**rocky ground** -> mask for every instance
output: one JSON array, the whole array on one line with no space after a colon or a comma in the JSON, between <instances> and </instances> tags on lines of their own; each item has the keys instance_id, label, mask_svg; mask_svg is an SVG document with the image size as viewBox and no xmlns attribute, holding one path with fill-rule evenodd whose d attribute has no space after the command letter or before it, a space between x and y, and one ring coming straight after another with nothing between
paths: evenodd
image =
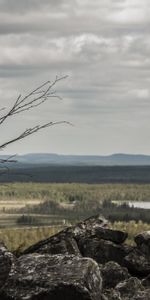
<instances>
[{"instance_id":1,"label":"rocky ground","mask_svg":"<svg viewBox=\"0 0 150 300\"><path fill-rule=\"evenodd\" d=\"M132 300L150 300L150 232L144 232L134 237L136 246L128 246L125 242L128 233L107 228L107 221L101 216L96 216L79 223L75 226L67 228L55 235L32 246L27 249L18 257L8 251L4 244L0 242L0 299L3 300Z\"/></svg>"}]
</instances>

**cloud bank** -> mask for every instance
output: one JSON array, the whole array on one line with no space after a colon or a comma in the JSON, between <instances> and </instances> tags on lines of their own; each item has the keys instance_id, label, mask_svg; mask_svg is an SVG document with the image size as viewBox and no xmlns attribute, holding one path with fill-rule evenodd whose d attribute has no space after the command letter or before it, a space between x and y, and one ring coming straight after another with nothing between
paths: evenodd
<instances>
[{"instance_id":1,"label":"cloud bank","mask_svg":"<svg viewBox=\"0 0 150 300\"><path fill-rule=\"evenodd\" d=\"M56 75L69 75L69 79L61 83L56 88L63 98L61 103L54 99L49 102L46 107L41 107L41 111L37 109L34 113L25 114L10 122L2 132L2 140L7 136L14 135L20 130L38 122L61 120L68 120L74 124L74 128L64 126L50 129L19 144L9 147L8 152L49 152L83 154L105 154L117 152L144 153L149 154L150 142L149 135L150 127L149 123L150 111L150 31L150 11L148 0L114 0L91 1L87 0L50 0L29 0L24 1L14 0L0 0L0 85L1 107L10 105L20 92L24 93L41 83L49 79L53 80Z\"/></svg>"}]
</instances>

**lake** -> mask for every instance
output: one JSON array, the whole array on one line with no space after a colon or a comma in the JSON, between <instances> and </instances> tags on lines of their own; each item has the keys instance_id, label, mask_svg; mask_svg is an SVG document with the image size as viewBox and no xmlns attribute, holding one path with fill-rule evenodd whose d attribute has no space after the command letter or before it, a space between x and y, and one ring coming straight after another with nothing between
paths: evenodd
<instances>
[{"instance_id":1,"label":"lake","mask_svg":"<svg viewBox=\"0 0 150 300\"><path fill-rule=\"evenodd\" d=\"M146 209L150 209L150 201L128 201L130 200L124 201L120 201L114 200L116 201L111 201L114 203L118 205L120 205L124 203L128 204L131 208L132 206L138 208Z\"/></svg>"},{"instance_id":2,"label":"lake","mask_svg":"<svg viewBox=\"0 0 150 300\"><path fill-rule=\"evenodd\" d=\"M125 203L128 203L130 207L133 206L134 207L146 209L150 209L150 201L146 202L142 201L129 201Z\"/></svg>"}]
</instances>

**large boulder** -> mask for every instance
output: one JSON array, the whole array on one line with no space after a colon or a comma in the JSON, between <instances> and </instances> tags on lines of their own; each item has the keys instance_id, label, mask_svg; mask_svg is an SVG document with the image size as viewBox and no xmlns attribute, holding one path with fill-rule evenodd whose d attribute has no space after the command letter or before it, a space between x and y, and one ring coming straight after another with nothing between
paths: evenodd
<instances>
[{"instance_id":1,"label":"large boulder","mask_svg":"<svg viewBox=\"0 0 150 300\"><path fill-rule=\"evenodd\" d=\"M99 215L97 215L89 218L77 224L77 225L66 228L55 235L39 242L26 249L23 253L24 254L35 253L39 253L60 254L69 254L80 255L80 252L77 245L78 241L79 240L84 238L88 235L92 236L95 234L95 230L99 228L104 227L107 225L108 221L103 217Z\"/></svg>"},{"instance_id":2,"label":"large boulder","mask_svg":"<svg viewBox=\"0 0 150 300\"><path fill-rule=\"evenodd\" d=\"M135 249L129 253L124 259L124 263L127 268L128 268L129 272L135 276L142 276L144 277L150 274L150 257L145 256L142 252L137 249Z\"/></svg>"},{"instance_id":3,"label":"large boulder","mask_svg":"<svg viewBox=\"0 0 150 300\"><path fill-rule=\"evenodd\" d=\"M111 241L118 244L122 244L126 239L128 235L128 234L122 231L116 230L114 230L107 228L107 223L108 223L106 219L100 215L98 215L89 218L81 222L74 226L67 229L67 232L72 234L73 236L77 241L77 242L86 238L91 237L95 237L99 239L102 239Z\"/></svg>"},{"instance_id":4,"label":"large boulder","mask_svg":"<svg viewBox=\"0 0 150 300\"><path fill-rule=\"evenodd\" d=\"M143 285L142 285L140 280L134 277L132 277L122 282L120 282L116 287L115 289L118 293L119 291L120 296L122 300L132 300L135 295L136 295L140 292L145 290L144 289Z\"/></svg>"},{"instance_id":5,"label":"large boulder","mask_svg":"<svg viewBox=\"0 0 150 300\"><path fill-rule=\"evenodd\" d=\"M68 235L63 232L61 232L47 239L41 241L31 246L24 251L23 254L35 253L39 253L43 254L45 253L53 255L58 254L62 254L67 255L72 254L81 256L76 240L68 234Z\"/></svg>"},{"instance_id":6,"label":"large boulder","mask_svg":"<svg viewBox=\"0 0 150 300\"><path fill-rule=\"evenodd\" d=\"M34 253L35 254L24 255L17 260L10 272L6 283L0 292L0 299L7 300L47 300L51 299L56 300L100 300L101 298L102 281L99 268L97 264L94 260L87 258L83 258L76 256L53 255L53 256Z\"/></svg>"},{"instance_id":7,"label":"large boulder","mask_svg":"<svg viewBox=\"0 0 150 300\"><path fill-rule=\"evenodd\" d=\"M0 289L3 286L8 276L11 269L11 267L14 262L14 257L12 253L8 251L8 250L2 241L1 243L0 241Z\"/></svg>"},{"instance_id":8,"label":"large boulder","mask_svg":"<svg viewBox=\"0 0 150 300\"><path fill-rule=\"evenodd\" d=\"M145 289L142 284L140 280L134 277L132 277L120 283L116 286L115 291L119 292L120 298L122 300L150 300L150 289ZM109 300L112 298L108 298L108 300Z\"/></svg>"},{"instance_id":9,"label":"large boulder","mask_svg":"<svg viewBox=\"0 0 150 300\"><path fill-rule=\"evenodd\" d=\"M103 292L102 296L102 300L122 300L122 299L119 292L114 289L110 288L112 289L107 289Z\"/></svg>"},{"instance_id":10,"label":"large boulder","mask_svg":"<svg viewBox=\"0 0 150 300\"><path fill-rule=\"evenodd\" d=\"M144 285L146 288L150 288L150 273L147 277L142 280L143 287Z\"/></svg>"},{"instance_id":11,"label":"large boulder","mask_svg":"<svg viewBox=\"0 0 150 300\"><path fill-rule=\"evenodd\" d=\"M123 267L121 267L118 263L111 261L104 265L100 266L100 270L102 275L103 283L103 289L114 288L118 283L127 279L130 277L127 269Z\"/></svg>"},{"instance_id":12,"label":"large boulder","mask_svg":"<svg viewBox=\"0 0 150 300\"><path fill-rule=\"evenodd\" d=\"M81 252L83 256L93 258L97 262L101 264L104 264L110 261L114 261L122 265L124 260L124 258L128 253L127 248L122 245L119 245L107 240L100 239L91 237L91 238L84 239L79 241L78 245Z\"/></svg>"},{"instance_id":13,"label":"large boulder","mask_svg":"<svg viewBox=\"0 0 150 300\"><path fill-rule=\"evenodd\" d=\"M135 293L134 298L133 296L132 300L150 300L150 289L149 289L142 291L137 291L139 292Z\"/></svg>"},{"instance_id":14,"label":"large boulder","mask_svg":"<svg viewBox=\"0 0 150 300\"><path fill-rule=\"evenodd\" d=\"M146 231L142 233L141 233L137 235L136 235L134 239L137 245L138 249L140 249L141 252L150 257L150 231Z\"/></svg>"},{"instance_id":15,"label":"large boulder","mask_svg":"<svg viewBox=\"0 0 150 300\"><path fill-rule=\"evenodd\" d=\"M95 229L95 237L96 237L100 239L108 240L118 244L122 244L126 239L128 235L127 233L122 231L109 229L110 228L104 228L100 227Z\"/></svg>"}]
</instances>

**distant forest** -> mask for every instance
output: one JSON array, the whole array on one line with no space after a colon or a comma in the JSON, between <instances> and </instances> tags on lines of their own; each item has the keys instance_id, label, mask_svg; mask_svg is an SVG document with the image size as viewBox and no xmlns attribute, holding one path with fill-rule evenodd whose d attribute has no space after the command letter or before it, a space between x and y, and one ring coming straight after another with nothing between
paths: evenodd
<instances>
[{"instance_id":1,"label":"distant forest","mask_svg":"<svg viewBox=\"0 0 150 300\"><path fill-rule=\"evenodd\" d=\"M9 165L8 171L2 168L0 170L0 182L38 182L61 183L73 183L71 182L80 183L85 183L94 184L103 183L150 183L150 166L60 166L50 165L46 166L40 165L25 165L25 166L21 164L19 168L15 168Z\"/></svg>"}]
</instances>

